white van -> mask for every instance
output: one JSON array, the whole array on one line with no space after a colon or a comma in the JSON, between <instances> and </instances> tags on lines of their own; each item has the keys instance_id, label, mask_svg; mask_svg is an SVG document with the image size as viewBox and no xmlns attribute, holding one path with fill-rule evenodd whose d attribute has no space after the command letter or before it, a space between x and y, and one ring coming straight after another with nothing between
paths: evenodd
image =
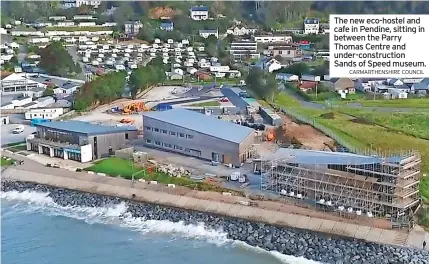
<instances>
[{"instance_id":1,"label":"white van","mask_svg":"<svg viewBox=\"0 0 429 264\"><path fill-rule=\"evenodd\" d=\"M12 130L12 133L15 134L19 134L23 132L24 130L24 126L22 125L20 125L18 126Z\"/></svg>"}]
</instances>

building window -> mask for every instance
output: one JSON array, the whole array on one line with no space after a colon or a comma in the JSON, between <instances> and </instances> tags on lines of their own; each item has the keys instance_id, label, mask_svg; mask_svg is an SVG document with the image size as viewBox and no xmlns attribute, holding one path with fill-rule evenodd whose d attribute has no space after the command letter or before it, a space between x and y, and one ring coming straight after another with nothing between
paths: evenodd
<instances>
[{"instance_id":1,"label":"building window","mask_svg":"<svg viewBox=\"0 0 429 264\"><path fill-rule=\"evenodd\" d=\"M164 134L167 134L167 130L162 130L163 135Z\"/></svg>"},{"instance_id":2,"label":"building window","mask_svg":"<svg viewBox=\"0 0 429 264\"><path fill-rule=\"evenodd\" d=\"M151 131L153 129L149 126L145 126L145 129L149 131Z\"/></svg>"},{"instance_id":3,"label":"building window","mask_svg":"<svg viewBox=\"0 0 429 264\"><path fill-rule=\"evenodd\" d=\"M170 131L170 135L175 136L176 136L176 132Z\"/></svg>"},{"instance_id":4,"label":"building window","mask_svg":"<svg viewBox=\"0 0 429 264\"><path fill-rule=\"evenodd\" d=\"M185 134L183 133L179 133L179 137L183 138L184 136L185 138Z\"/></svg>"},{"instance_id":5,"label":"building window","mask_svg":"<svg viewBox=\"0 0 429 264\"><path fill-rule=\"evenodd\" d=\"M153 142L151 140L147 139L145 141L147 144L151 144Z\"/></svg>"},{"instance_id":6,"label":"building window","mask_svg":"<svg viewBox=\"0 0 429 264\"><path fill-rule=\"evenodd\" d=\"M159 132L159 129L158 128L154 128L155 133L156 132Z\"/></svg>"},{"instance_id":7,"label":"building window","mask_svg":"<svg viewBox=\"0 0 429 264\"><path fill-rule=\"evenodd\" d=\"M159 141L155 141L155 145L160 146L161 146L161 143Z\"/></svg>"},{"instance_id":8,"label":"building window","mask_svg":"<svg viewBox=\"0 0 429 264\"><path fill-rule=\"evenodd\" d=\"M172 148L172 145L167 143L164 143L163 146L167 148Z\"/></svg>"},{"instance_id":9,"label":"building window","mask_svg":"<svg viewBox=\"0 0 429 264\"><path fill-rule=\"evenodd\" d=\"M179 150L183 150L183 147L175 145L174 148L174 149Z\"/></svg>"},{"instance_id":10,"label":"building window","mask_svg":"<svg viewBox=\"0 0 429 264\"><path fill-rule=\"evenodd\" d=\"M125 133L125 139L127 140L129 137L128 133Z\"/></svg>"},{"instance_id":11,"label":"building window","mask_svg":"<svg viewBox=\"0 0 429 264\"><path fill-rule=\"evenodd\" d=\"M187 153L190 153L190 149L189 148L185 148L185 150L183 150Z\"/></svg>"},{"instance_id":12,"label":"building window","mask_svg":"<svg viewBox=\"0 0 429 264\"><path fill-rule=\"evenodd\" d=\"M186 135L186 138L189 139L193 139L195 137L192 135Z\"/></svg>"},{"instance_id":13,"label":"building window","mask_svg":"<svg viewBox=\"0 0 429 264\"><path fill-rule=\"evenodd\" d=\"M194 156L201 156L201 151L193 149L189 149L189 153Z\"/></svg>"}]
</instances>

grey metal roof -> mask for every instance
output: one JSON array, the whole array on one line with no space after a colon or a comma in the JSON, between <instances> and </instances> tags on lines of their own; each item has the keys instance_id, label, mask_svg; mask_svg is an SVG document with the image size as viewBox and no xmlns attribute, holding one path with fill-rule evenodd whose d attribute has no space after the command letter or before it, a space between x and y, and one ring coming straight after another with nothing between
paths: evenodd
<instances>
[{"instance_id":1,"label":"grey metal roof","mask_svg":"<svg viewBox=\"0 0 429 264\"><path fill-rule=\"evenodd\" d=\"M313 150L293 149L283 148L279 148L275 153L270 156L265 157L267 158L274 159L278 159L282 158L286 159L290 163L304 164L311 165L316 164L325 165L329 164L342 165L357 165L372 164L381 163L382 159L379 157L367 156L350 153L338 152L317 151ZM400 158L391 157L387 159L391 162L399 162Z\"/></svg>"},{"instance_id":2,"label":"grey metal roof","mask_svg":"<svg viewBox=\"0 0 429 264\"><path fill-rule=\"evenodd\" d=\"M170 110L158 112L149 112L143 113L143 116L154 119L174 125L189 129L194 131L238 144L242 142L249 134L254 133L253 129L222 120L220 120L212 116L207 116L203 114L181 108L175 108Z\"/></svg>"},{"instance_id":3,"label":"grey metal roof","mask_svg":"<svg viewBox=\"0 0 429 264\"><path fill-rule=\"evenodd\" d=\"M241 109L246 109L249 104L241 97L239 95L240 92L242 92L244 91L238 88L221 88L221 92L224 96L228 98L228 99L232 104Z\"/></svg>"},{"instance_id":4,"label":"grey metal roof","mask_svg":"<svg viewBox=\"0 0 429 264\"><path fill-rule=\"evenodd\" d=\"M126 127L103 126L105 125L94 124L87 122L80 121L74 120L67 121L58 121L41 123L35 125L38 127L42 127L71 132L91 135L115 133L128 131L130 129Z\"/></svg>"}]
</instances>

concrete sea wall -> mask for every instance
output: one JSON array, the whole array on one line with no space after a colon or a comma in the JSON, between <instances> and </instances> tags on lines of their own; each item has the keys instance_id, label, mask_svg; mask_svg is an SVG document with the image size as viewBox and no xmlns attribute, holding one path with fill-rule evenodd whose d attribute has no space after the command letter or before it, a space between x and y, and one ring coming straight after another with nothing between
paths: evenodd
<instances>
[{"instance_id":1,"label":"concrete sea wall","mask_svg":"<svg viewBox=\"0 0 429 264\"><path fill-rule=\"evenodd\" d=\"M380 264L384 263L423 264L429 263L429 252L416 249L391 246L368 242L351 238L336 237L304 230L277 226L235 218L226 217L212 214L170 207L138 202L120 198L85 192L81 192L57 187L52 187L35 183L3 179L1 185L1 192L17 191L22 192L28 190L49 193L49 197L56 203L62 206L73 206L100 207L117 204L123 202L127 203L127 212L133 216L147 220L166 220L174 222L182 221L184 224L195 225L203 222L208 229L221 230L226 233L230 239L243 241L252 246L256 246L270 251L274 250L287 255L302 256L309 259L326 263Z\"/></svg>"}]
</instances>

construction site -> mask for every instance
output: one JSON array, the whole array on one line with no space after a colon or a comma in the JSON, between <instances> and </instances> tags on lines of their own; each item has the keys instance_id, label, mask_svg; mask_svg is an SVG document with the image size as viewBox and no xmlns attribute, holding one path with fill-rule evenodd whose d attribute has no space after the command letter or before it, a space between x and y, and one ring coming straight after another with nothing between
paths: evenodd
<instances>
[{"instance_id":1,"label":"construction site","mask_svg":"<svg viewBox=\"0 0 429 264\"><path fill-rule=\"evenodd\" d=\"M414 224L413 216L420 204L419 191L421 157L418 152L412 151L398 154L376 155L360 155L348 153L315 151L298 149L285 149L281 148L274 154L270 156L255 158L253 162L254 172L261 176L260 189L264 192L272 192L304 204L309 205L323 211L337 213L343 217L355 219L366 218L380 218L389 220L392 228L411 228Z\"/></svg>"}]
</instances>

